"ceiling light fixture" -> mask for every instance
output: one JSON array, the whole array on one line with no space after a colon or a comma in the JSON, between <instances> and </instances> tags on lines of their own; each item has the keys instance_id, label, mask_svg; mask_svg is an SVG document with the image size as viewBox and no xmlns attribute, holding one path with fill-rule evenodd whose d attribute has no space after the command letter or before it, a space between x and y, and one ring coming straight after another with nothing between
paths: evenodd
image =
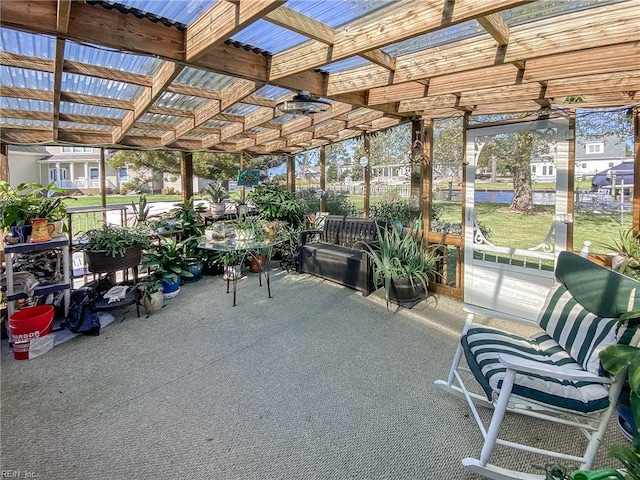
<instances>
[{"instance_id":1,"label":"ceiling light fixture","mask_svg":"<svg viewBox=\"0 0 640 480\"><path fill-rule=\"evenodd\" d=\"M331 103L328 101L316 98L310 95L308 91L301 91L290 100L282 102L276 105L276 111L280 114L290 114L295 116L304 115L311 115L313 114L327 111L331 109Z\"/></svg>"}]
</instances>

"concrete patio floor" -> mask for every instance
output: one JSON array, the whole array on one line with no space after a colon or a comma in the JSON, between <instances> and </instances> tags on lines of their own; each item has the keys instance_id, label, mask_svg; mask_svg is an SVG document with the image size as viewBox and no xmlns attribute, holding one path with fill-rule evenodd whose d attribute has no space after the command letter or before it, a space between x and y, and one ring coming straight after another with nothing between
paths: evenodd
<instances>
[{"instance_id":1,"label":"concrete patio floor","mask_svg":"<svg viewBox=\"0 0 640 480\"><path fill-rule=\"evenodd\" d=\"M6 340L1 343L1 468L3 472L20 472L20 478L59 479L410 479L479 479L462 468L460 458L479 455L482 439L465 403L435 388L433 381L446 376L464 318L457 300L433 297L411 310L387 310L379 292L369 297L308 275L273 271L271 300L252 273L238 284L238 306L234 308L221 277L205 277L200 282L184 285L179 296L150 318L136 318L134 308L103 329L99 337L78 337L31 361L15 361ZM550 429L534 419L510 418L507 427L544 445L555 444L584 445L584 439L557 427ZM498 449L504 466L528 469L539 459ZM597 463L602 467L616 464L606 456L609 445L626 441L612 424Z\"/></svg>"}]
</instances>

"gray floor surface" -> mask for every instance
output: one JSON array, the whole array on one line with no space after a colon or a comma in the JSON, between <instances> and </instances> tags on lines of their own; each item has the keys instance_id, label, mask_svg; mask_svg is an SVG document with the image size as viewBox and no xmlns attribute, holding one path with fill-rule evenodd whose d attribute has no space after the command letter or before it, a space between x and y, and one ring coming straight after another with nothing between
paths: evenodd
<instances>
[{"instance_id":1,"label":"gray floor surface","mask_svg":"<svg viewBox=\"0 0 640 480\"><path fill-rule=\"evenodd\" d=\"M460 458L479 455L482 438L465 402L434 388L433 381L446 376L464 318L457 300L432 297L411 310L393 308L387 310L379 292L365 298L356 292L311 276L274 271L272 275L272 300L253 274L238 283L238 305L234 307L221 277L205 277L200 282L184 285L179 296L167 301L162 311L148 318L136 318L134 307L103 329L99 337L78 337L31 361L15 361L5 339L1 352L1 472L18 472L19 478L62 479L478 479L461 467ZM584 445L584 438L556 427L548 428L538 421L509 418L507 428L540 444ZM529 469L537 459L500 449L496 456L508 466ZM610 426L606 445L600 449L599 464L608 467L614 463L606 458L607 445L624 441L616 426Z\"/></svg>"}]
</instances>

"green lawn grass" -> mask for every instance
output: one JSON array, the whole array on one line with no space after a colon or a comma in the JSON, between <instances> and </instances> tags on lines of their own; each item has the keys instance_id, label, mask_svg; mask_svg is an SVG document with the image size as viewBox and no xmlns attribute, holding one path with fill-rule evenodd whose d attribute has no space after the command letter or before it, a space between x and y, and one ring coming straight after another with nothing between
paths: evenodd
<instances>
[{"instance_id":1,"label":"green lawn grass","mask_svg":"<svg viewBox=\"0 0 640 480\"><path fill-rule=\"evenodd\" d=\"M533 215L525 215L510 211L506 204L478 203L476 207L476 216L491 232L490 241L497 245L521 248L531 248L543 241L549 230L553 213L552 207L541 207L547 212ZM620 231L630 228L632 219L630 213L624 213L622 227L619 213L610 215L578 213L574 214L574 236L573 249L579 251L587 240L592 242L591 252L608 252L605 246L619 237ZM462 220L461 202L435 201L442 221L459 224ZM88 207L101 205L101 196L81 196L65 202L70 207ZM134 195L108 195L107 205L129 205L133 202L137 203L139 197ZM147 195L148 202L170 201L180 203L180 195ZM365 203L362 195L347 195L347 199L362 211ZM381 201L382 196L372 196L370 200L371 204ZM74 226L74 231L78 231L78 227Z\"/></svg>"}]
</instances>

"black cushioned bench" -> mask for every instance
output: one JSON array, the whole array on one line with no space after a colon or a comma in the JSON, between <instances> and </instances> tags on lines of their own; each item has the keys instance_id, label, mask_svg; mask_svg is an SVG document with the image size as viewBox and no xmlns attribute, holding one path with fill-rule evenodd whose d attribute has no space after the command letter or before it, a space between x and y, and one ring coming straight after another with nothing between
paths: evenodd
<instances>
[{"instance_id":1,"label":"black cushioned bench","mask_svg":"<svg viewBox=\"0 0 640 480\"><path fill-rule=\"evenodd\" d=\"M300 238L299 265L300 272L315 275L344 285L362 292L363 296L367 296L376 289L373 276L372 264L368 256L363 253L359 242L372 243L377 241L378 224L375 220L334 215L330 215L325 218L323 230L311 230L303 231ZM317 236L317 240L310 241Z\"/></svg>"}]
</instances>

